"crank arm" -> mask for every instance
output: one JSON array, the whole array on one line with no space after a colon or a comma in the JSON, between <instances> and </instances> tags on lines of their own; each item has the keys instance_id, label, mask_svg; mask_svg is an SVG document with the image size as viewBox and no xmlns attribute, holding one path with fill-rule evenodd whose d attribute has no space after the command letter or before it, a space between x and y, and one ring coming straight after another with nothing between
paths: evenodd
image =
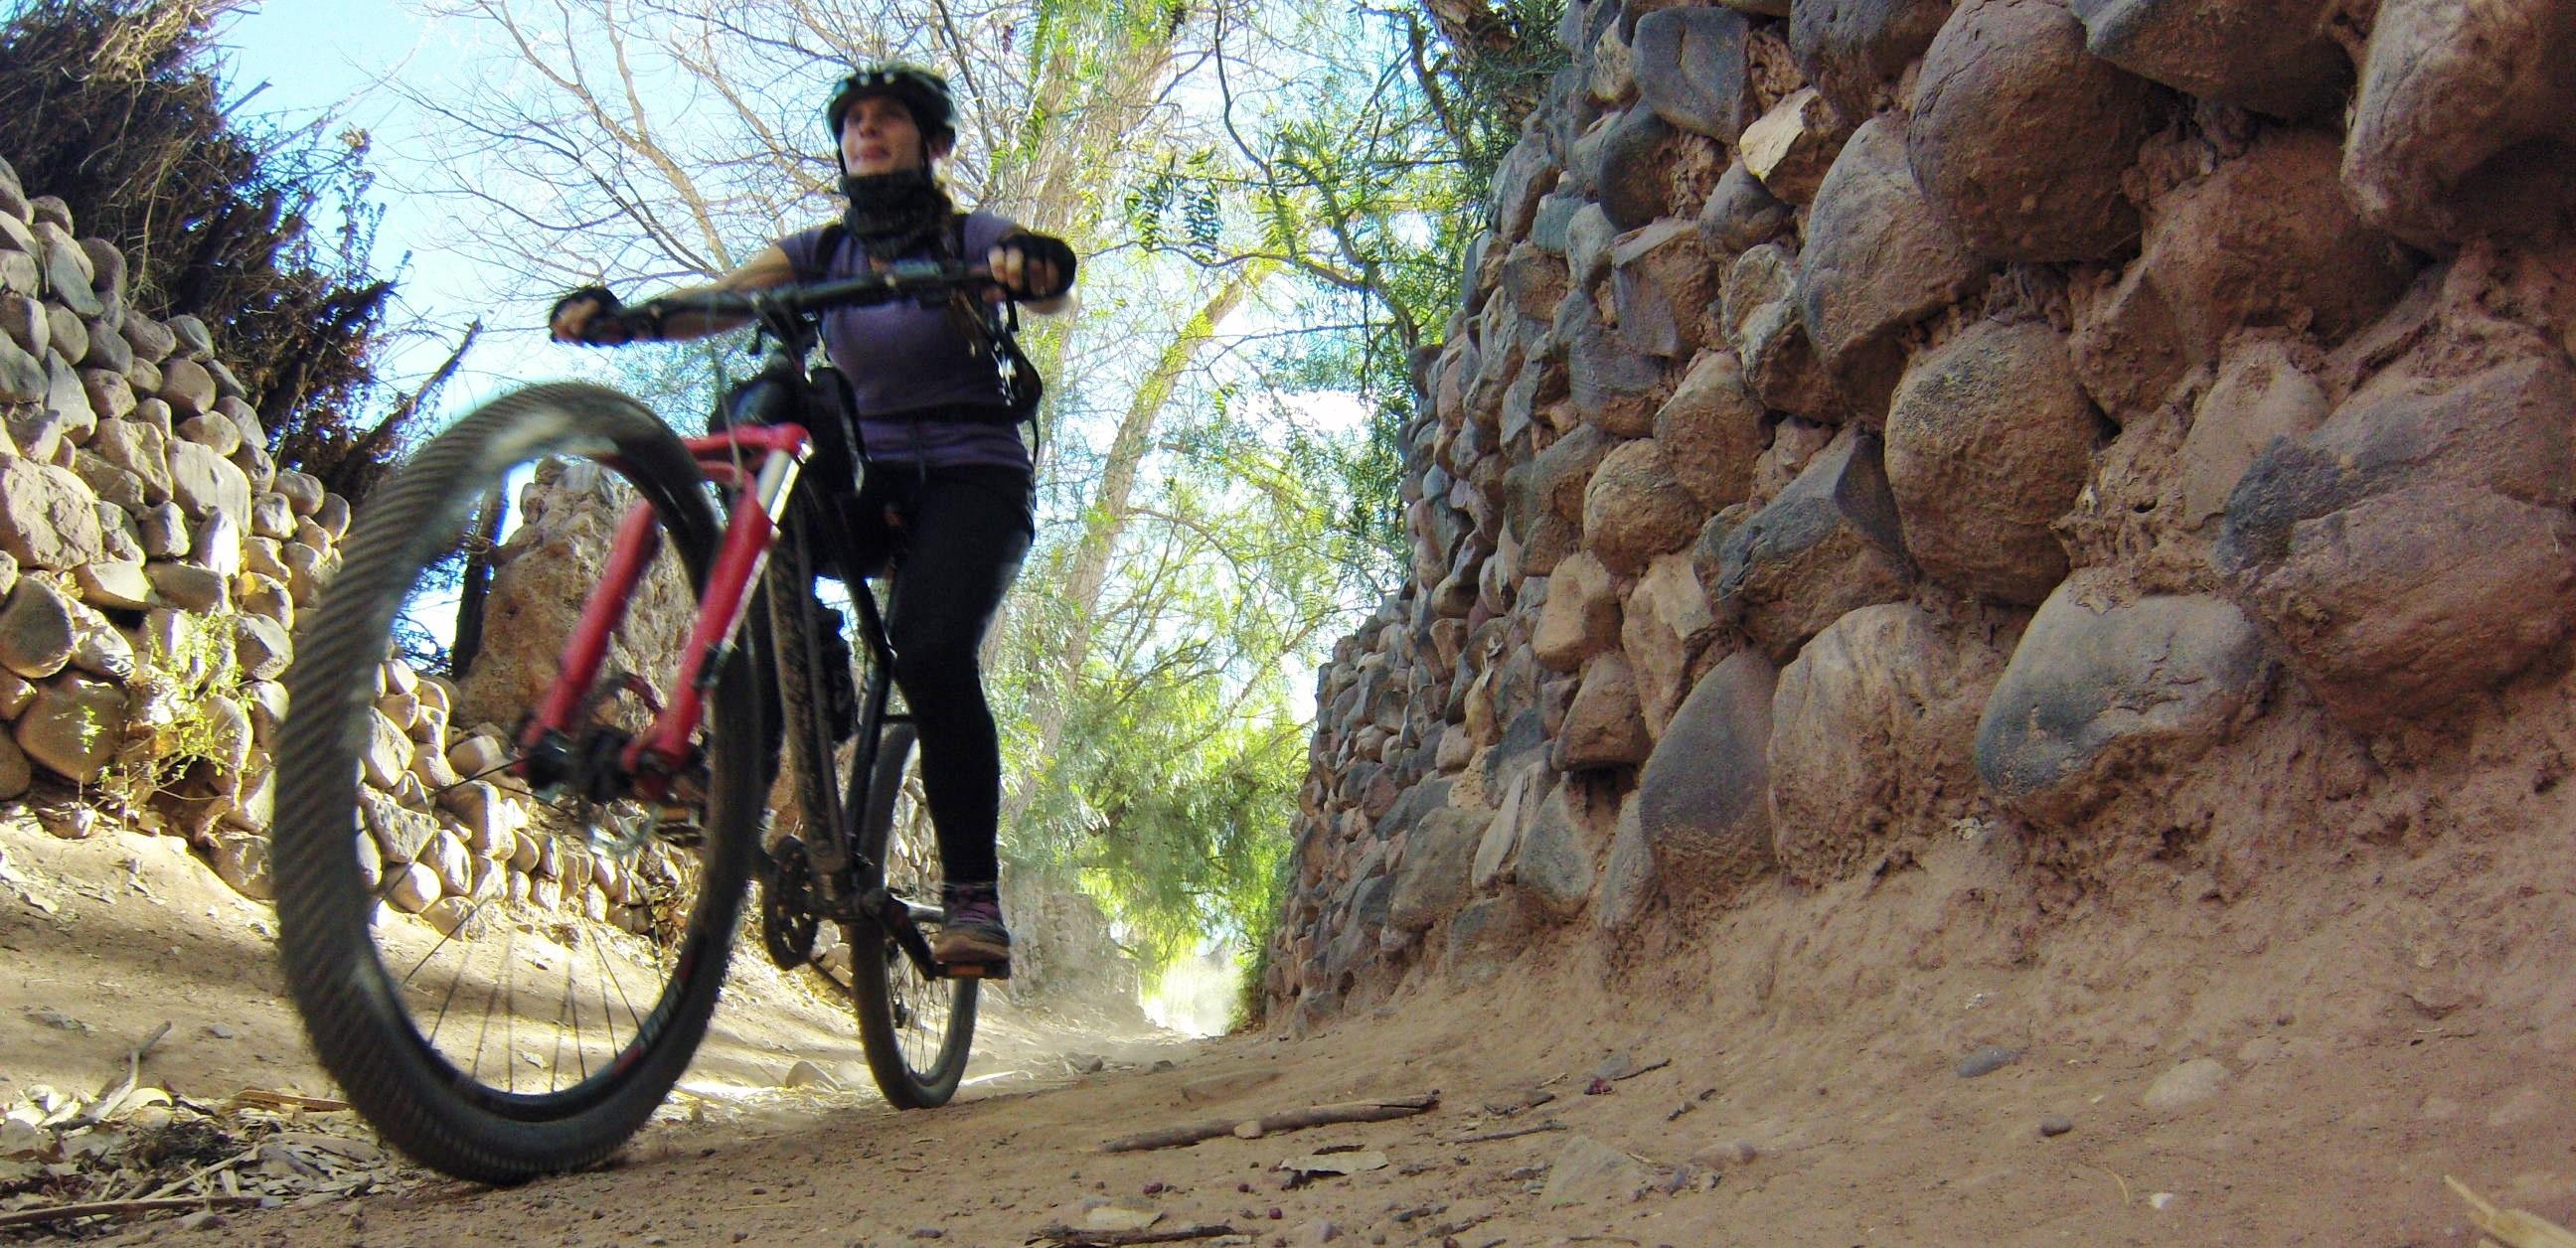
<instances>
[{"instance_id":1,"label":"crank arm","mask_svg":"<svg viewBox=\"0 0 2576 1248\"><path fill-rule=\"evenodd\" d=\"M940 966L933 957L928 941L921 931L916 909L880 886L860 898L861 909L907 956L926 979L940 976Z\"/></svg>"}]
</instances>

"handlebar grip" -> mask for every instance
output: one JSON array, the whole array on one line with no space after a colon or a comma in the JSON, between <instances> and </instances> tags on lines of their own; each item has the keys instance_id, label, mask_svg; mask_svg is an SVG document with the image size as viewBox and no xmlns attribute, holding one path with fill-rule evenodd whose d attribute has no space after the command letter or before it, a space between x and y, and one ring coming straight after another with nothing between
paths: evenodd
<instances>
[{"instance_id":1,"label":"handlebar grip","mask_svg":"<svg viewBox=\"0 0 2576 1248\"><path fill-rule=\"evenodd\" d=\"M601 310L588 319L577 338L583 345L612 346L657 339L661 336L663 310L651 301L643 304Z\"/></svg>"}]
</instances>

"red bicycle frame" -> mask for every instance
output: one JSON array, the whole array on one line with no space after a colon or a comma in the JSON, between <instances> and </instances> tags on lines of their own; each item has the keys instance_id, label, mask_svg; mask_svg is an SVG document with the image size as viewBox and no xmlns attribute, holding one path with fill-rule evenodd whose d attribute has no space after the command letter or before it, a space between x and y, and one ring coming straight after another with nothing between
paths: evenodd
<instances>
[{"instance_id":1,"label":"red bicycle frame","mask_svg":"<svg viewBox=\"0 0 2576 1248\"><path fill-rule=\"evenodd\" d=\"M658 800L668 796L669 779L687 769L706 690L712 687L746 617L753 587L766 562L785 503L795 486L810 440L804 426L784 423L739 429L683 442L707 478L733 495L726 531L697 607L673 688L662 698L649 727L624 746L619 769L639 794ZM519 735L521 748L532 751L551 734L570 735L606 659L611 638L660 546L660 524L649 502L638 502L624 518L601 576L562 655L556 679ZM739 459L745 450L761 453L756 471L746 473Z\"/></svg>"}]
</instances>

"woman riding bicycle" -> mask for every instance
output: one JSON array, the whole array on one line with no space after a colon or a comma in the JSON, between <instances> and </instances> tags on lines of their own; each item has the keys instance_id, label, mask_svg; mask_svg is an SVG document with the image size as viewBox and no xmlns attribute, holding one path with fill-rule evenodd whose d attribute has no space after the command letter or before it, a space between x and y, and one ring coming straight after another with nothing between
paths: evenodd
<instances>
[{"instance_id":1,"label":"woman riding bicycle","mask_svg":"<svg viewBox=\"0 0 2576 1248\"><path fill-rule=\"evenodd\" d=\"M844 569L880 568L899 527L906 557L889 610L896 678L917 723L925 794L941 848L945 920L933 949L943 964L999 964L1007 961L1011 942L1000 910L996 850L1000 780L997 730L983 690L978 654L983 638L1033 539L1033 464L1017 426L1026 409L1001 374L988 319L946 308L897 303L831 310L823 319L823 342L834 366L848 379L863 461L854 514L861 550L839 552ZM824 114L835 136L848 206L843 222L786 236L700 291L742 291L853 276L906 260L983 258L1003 292L1035 313L1065 308L1077 265L1069 246L992 213L956 213L935 171L954 148L953 104L944 78L914 65L871 66L843 80ZM556 341L583 341L591 319L620 307L614 295L592 288L558 302L549 320ZM662 321L657 337L680 340L740 325L681 312Z\"/></svg>"}]
</instances>

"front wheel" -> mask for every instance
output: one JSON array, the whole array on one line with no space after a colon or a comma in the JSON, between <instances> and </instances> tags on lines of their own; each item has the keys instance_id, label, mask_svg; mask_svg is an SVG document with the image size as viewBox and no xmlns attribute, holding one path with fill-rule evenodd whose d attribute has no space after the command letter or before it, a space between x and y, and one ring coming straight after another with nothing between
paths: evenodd
<instances>
[{"instance_id":1,"label":"front wheel","mask_svg":"<svg viewBox=\"0 0 2576 1248\"><path fill-rule=\"evenodd\" d=\"M844 928L850 955L851 992L870 1069L884 1096L899 1109L933 1108L946 1104L958 1088L968 1061L979 1001L978 980L923 976L913 962L872 923ZM937 848L914 763L915 730L908 724L896 724L883 734L854 847L861 890L883 885L922 917L935 917Z\"/></svg>"},{"instance_id":2,"label":"front wheel","mask_svg":"<svg viewBox=\"0 0 2576 1248\"><path fill-rule=\"evenodd\" d=\"M355 1107L406 1154L459 1178L502 1183L593 1164L619 1148L664 1099L706 1033L734 938L762 806L758 722L748 664L728 661L705 701L704 762L685 799L579 801L548 793L506 801L518 744L483 740L474 776L460 776L429 754L455 758L441 728L385 688L412 678L391 652L443 609L440 567L459 547L477 500L517 485L523 465L558 483L556 513L527 518L502 551L515 552L493 585L521 584L526 611L506 621L516 654L558 654L562 639L527 636L595 576L577 564L600 556L620 513L640 498L658 521L661 553L629 618L612 638L611 667L582 699L592 742L640 728L676 676L678 632L712 567L720 530L713 501L691 454L647 409L603 387L565 384L528 388L487 404L432 441L371 497L345 547L345 561L300 634L280 740L273 856L283 969L317 1055ZM462 690L454 722L511 725L554 677L551 663L504 664L487 652Z\"/></svg>"}]
</instances>

